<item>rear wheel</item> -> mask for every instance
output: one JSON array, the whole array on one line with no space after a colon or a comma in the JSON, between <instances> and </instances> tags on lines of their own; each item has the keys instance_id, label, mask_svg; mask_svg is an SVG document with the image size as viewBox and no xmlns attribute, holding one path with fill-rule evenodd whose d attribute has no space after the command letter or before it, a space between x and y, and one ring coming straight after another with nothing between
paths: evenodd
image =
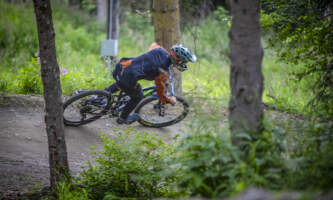
<instances>
[{"instance_id":1,"label":"rear wheel","mask_svg":"<svg viewBox=\"0 0 333 200\"><path fill-rule=\"evenodd\" d=\"M71 97L64 102L64 113L63 113L65 125L72 126L78 126L86 124L96 120L102 116L106 114L109 106L110 97L108 92L103 90L93 90L89 91L84 91L77 94Z\"/></svg>"},{"instance_id":2,"label":"rear wheel","mask_svg":"<svg viewBox=\"0 0 333 200\"><path fill-rule=\"evenodd\" d=\"M140 118L138 121L141 124L145 126L158 128L167 126L172 125L179 122L185 118L189 111L189 106L187 102L182 98L176 96L176 100L177 100L175 105L167 104L163 104L159 101L157 97L151 96L142 100L134 112L139 114Z\"/></svg>"}]
</instances>

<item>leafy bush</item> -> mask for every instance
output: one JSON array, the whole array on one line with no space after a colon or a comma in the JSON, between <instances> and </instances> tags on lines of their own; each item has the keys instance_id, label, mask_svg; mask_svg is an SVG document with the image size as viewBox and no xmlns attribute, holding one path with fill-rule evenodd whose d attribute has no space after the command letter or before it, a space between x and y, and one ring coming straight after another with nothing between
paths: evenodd
<instances>
[{"instance_id":1,"label":"leafy bush","mask_svg":"<svg viewBox=\"0 0 333 200\"><path fill-rule=\"evenodd\" d=\"M5 75L0 75L0 91L4 92L7 91L8 84L8 80L7 80Z\"/></svg>"},{"instance_id":2,"label":"leafy bush","mask_svg":"<svg viewBox=\"0 0 333 200\"><path fill-rule=\"evenodd\" d=\"M19 89L21 93L26 94L41 94L42 92L42 85L41 74L40 65L38 59L39 58L32 57L30 62L27 63L24 68L19 69L19 75L17 76L18 80L17 79Z\"/></svg>"},{"instance_id":3,"label":"leafy bush","mask_svg":"<svg viewBox=\"0 0 333 200\"><path fill-rule=\"evenodd\" d=\"M14 5L6 3L2 0L0 3L0 57L1 65L10 67L12 71L17 69L24 66L25 62L27 62L34 53L38 46L37 39L37 31L35 21L34 12L32 7L23 5Z\"/></svg>"},{"instance_id":4,"label":"leafy bush","mask_svg":"<svg viewBox=\"0 0 333 200\"><path fill-rule=\"evenodd\" d=\"M154 197L169 196L177 195L177 191L172 187L172 183L178 180L177 174L172 174L164 173L164 168L169 165L170 160L171 148L164 142L156 136L151 136L147 133L139 133L134 135L130 135L125 133L125 135L120 135L115 138L109 138L103 135L103 151L96 153L96 164L90 164L89 168L82 173L82 183L92 199L102 199L108 197L107 199L113 199L110 197L131 197L149 199Z\"/></svg>"},{"instance_id":5,"label":"leafy bush","mask_svg":"<svg viewBox=\"0 0 333 200\"><path fill-rule=\"evenodd\" d=\"M89 200L87 191L83 188L78 187L72 188L74 187L70 184L64 183L59 183L57 187L57 192L58 200Z\"/></svg>"},{"instance_id":6,"label":"leafy bush","mask_svg":"<svg viewBox=\"0 0 333 200\"><path fill-rule=\"evenodd\" d=\"M333 137L331 132L329 131L333 129L333 124L329 122L317 122L313 123L308 121L303 129L303 134L301 138L296 136L298 141L290 151L290 160L289 162L293 163L290 174L291 179L290 181L291 186L296 189L301 190L309 189L314 190L321 190L328 191L332 189L333 185L333 173L332 169L333 163Z\"/></svg>"},{"instance_id":7,"label":"leafy bush","mask_svg":"<svg viewBox=\"0 0 333 200\"><path fill-rule=\"evenodd\" d=\"M262 6L263 10L262 15L262 24L265 30L270 32L271 36L268 43L277 50L281 59L296 66L300 61L307 67L301 68L296 68L293 73L295 80L301 80L307 78L311 78L308 87L313 90L314 96L309 103L313 105L317 113L324 115L328 118L333 117L333 68L332 59L333 55L331 50L333 38L331 32L333 25L331 18L332 14L332 4L328 1L313 1L309 2L292 0L282 0L272 1L262 0Z\"/></svg>"},{"instance_id":8,"label":"leafy bush","mask_svg":"<svg viewBox=\"0 0 333 200\"><path fill-rule=\"evenodd\" d=\"M285 173L285 169L281 155L282 151L281 146L281 139L278 138L279 133L275 131L266 131L255 140L246 134L240 135L248 139L249 153L246 155L231 144L230 137L227 131L221 131L215 126L210 126L211 124L205 121L201 123L197 121L192 128L192 134L185 137L176 149L176 162L182 172L184 177L179 184L181 187L189 189L191 194L195 196L215 197L228 196L240 192L244 189L251 186L256 186L277 189L282 187L283 177Z\"/></svg>"}]
</instances>

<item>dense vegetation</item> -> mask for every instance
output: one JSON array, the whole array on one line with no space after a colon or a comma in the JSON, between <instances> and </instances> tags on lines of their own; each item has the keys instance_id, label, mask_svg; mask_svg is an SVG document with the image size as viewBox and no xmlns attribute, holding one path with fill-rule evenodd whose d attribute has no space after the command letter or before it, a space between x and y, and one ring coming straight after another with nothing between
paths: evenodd
<instances>
[{"instance_id":1,"label":"dense vegetation","mask_svg":"<svg viewBox=\"0 0 333 200\"><path fill-rule=\"evenodd\" d=\"M96 164L92 164L78 177L74 179L73 185L59 184L59 199L114 199L118 197L137 197L142 198L192 196L221 197L235 194L250 186L262 187L277 191L282 190L326 191L333 188L333 149L332 122L328 119L330 113L324 113L323 109L332 109L331 100L317 110L306 106L318 93L312 89L314 82L318 79L318 75L312 76L297 80L294 75L299 72L304 72L310 61L322 63L321 56L318 60L294 58L293 46L284 46L276 41L285 36L276 29L268 29L263 38L265 49L263 68L265 83L264 101L268 107L280 110L267 109L265 115L265 132L255 140L245 133L239 136L245 138L249 144L249 154L245 155L231 145L225 110L230 92L229 86L228 33L230 18L226 10L220 6L212 15L194 25L188 24L183 28L182 39L183 43L193 49L200 62L191 65L190 70L183 74L183 85L186 97L192 102L191 119L187 133L182 133L170 144L165 139L145 133L135 133L134 129L117 130L118 136L112 139L102 135L104 151L96 152ZM56 36L57 58L62 71L61 78L63 93L68 95L77 89L85 88L90 89L103 88L113 81L99 54L100 41L105 38L104 27L92 19L89 14L58 5L54 3L53 14ZM18 5L6 4L0 1L0 91L8 93L41 94L42 90L35 21L32 7L28 4ZM145 52L153 40L153 29L149 15L137 13L128 13L120 28L119 56L135 56ZM263 14L263 25L277 28L280 21L272 21L279 11L269 12L269 6ZM283 57L288 59L291 64L281 60L280 52L290 52ZM310 40L305 44L316 49L316 44L312 44ZM271 46L273 40L278 48ZM290 30L285 26L285 34ZM317 115L326 116L324 120ZM279 37L275 36L276 32L280 33Z\"/></svg>"},{"instance_id":2,"label":"dense vegetation","mask_svg":"<svg viewBox=\"0 0 333 200\"><path fill-rule=\"evenodd\" d=\"M68 8L55 5L53 14L56 33L56 44L58 61L61 68L65 69L67 73L62 75L62 85L63 93L67 95L75 90L85 88L103 88L113 81L109 71L105 68L103 60L100 56L100 41L105 38L104 25L99 24L88 15L82 12L71 12ZM226 103L229 97L228 42L227 34L230 22L225 10L221 8L209 19L201 21L200 27L187 25L182 36L183 43L193 49L200 59L198 63L192 65L189 71L183 74L185 93L195 96L224 99ZM41 94L41 89L38 60L36 54L38 50L37 39L33 10L31 6L13 5L2 4L1 21L1 65L2 71L1 76L0 91L16 93L30 93ZM264 100L268 103L272 102L276 106L285 110L302 112L312 93L308 88L309 81L293 82L292 77L288 75L296 69L280 61L273 49L265 49L264 67L265 83L265 95ZM153 28L151 24L149 15L142 15L135 13L127 16L125 21L120 26L119 57L139 55L145 51L153 41ZM215 33L219 33L220 37L216 37ZM21 23L24 18L26 23ZM304 67L300 63L298 67Z\"/></svg>"},{"instance_id":3,"label":"dense vegetation","mask_svg":"<svg viewBox=\"0 0 333 200\"><path fill-rule=\"evenodd\" d=\"M287 1L283 0L267 1L262 1L263 13L263 27L273 35L269 41L270 45L275 47L278 51L280 58L291 64L296 65L301 61L303 66L294 70L294 78L298 80L309 79L313 82L309 86L314 91L314 96L310 102L316 108L316 112L332 117L333 113L333 64L332 60L333 56L333 47L331 30L333 29L332 16L333 3L329 0L307 1Z\"/></svg>"}]
</instances>

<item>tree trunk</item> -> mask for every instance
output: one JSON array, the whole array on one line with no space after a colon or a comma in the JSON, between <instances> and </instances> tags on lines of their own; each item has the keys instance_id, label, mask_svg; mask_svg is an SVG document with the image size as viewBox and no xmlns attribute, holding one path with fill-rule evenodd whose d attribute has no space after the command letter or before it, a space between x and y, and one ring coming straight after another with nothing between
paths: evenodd
<instances>
[{"instance_id":1,"label":"tree trunk","mask_svg":"<svg viewBox=\"0 0 333 200\"><path fill-rule=\"evenodd\" d=\"M214 10L213 5L214 7L212 0L201 0L200 4L200 8L199 11L201 19L203 19L207 17L211 12L212 14L213 8Z\"/></svg>"},{"instance_id":2,"label":"tree trunk","mask_svg":"<svg viewBox=\"0 0 333 200\"><path fill-rule=\"evenodd\" d=\"M98 0L97 3L97 20L100 21L106 21L106 8L107 8L106 4L106 0Z\"/></svg>"},{"instance_id":3,"label":"tree trunk","mask_svg":"<svg viewBox=\"0 0 333 200\"><path fill-rule=\"evenodd\" d=\"M48 138L50 173L50 178L51 186L53 189L58 181L66 181L69 169L64 131L62 92L60 82L60 75L59 68L56 57L55 36L52 19L52 12L50 2L50 0L33 0L34 4L38 33L41 67L41 72L45 104L45 116L46 130Z\"/></svg>"},{"instance_id":4,"label":"tree trunk","mask_svg":"<svg viewBox=\"0 0 333 200\"><path fill-rule=\"evenodd\" d=\"M155 36L155 41L164 48L169 51L173 45L180 43L180 28L179 5L179 0L153 0L153 16ZM173 74L175 89L175 94L182 96L182 85L181 72L174 68L174 76Z\"/></svg>"},{"instance_id":5,"label":"tree trunk","mask_svg":"<svg viewBox=\"0 0 333 200\"><path fill-rule=\"evenodd\" d=\"M74 7L81 8L81 0L69 0L68 2L70 7Z\"/></svg>"},{"instance_id":6,"label":"tree trunk","mask_svg":"<svg viewBox=\"0 0 333 200\"><path fill-rule=\"evenodd\" d=\"M231 71L230 75L231 97L229 104L229 118L230 128L232 135L232 140L235 145L240 144L241 139L236 135L240 133L247 133L254 137L263 130L262 120L263 116L262 96L263 88L262 62L263 52L260 39L260 0L230 0L232 20L232 25L229 33L230 43L230 47Z\"/></svg>"},{"instance_id":7,"label":"tree trunk","mask_svg":"<svg viewBox=\"0 0 333 200\"><path fill-rule=\"evenodd\" d=\"M120 4L119 0L108 0L107 15L107 39L118 40L119 38L119 8ZM112 57L112 59L113 62L117 62L117 56ZM110 30L110 16L111 14L111 18L112 22L111 21L112 26ZM112 12L110 12L110 9L112 9ZM112 2L112 6L111 4Z\"/></svg>"},{"instance_id":8,"label":"tree trunk","mask_svg":"<svg viewBox=\"0 0 333 200\"><path fill-rule=\"evenodd\" d=\"M119 7L120 3L119 0L113 0L112 15L112 28L111 39L118 40L119 38Z\"/></svg>"}]
</instances>

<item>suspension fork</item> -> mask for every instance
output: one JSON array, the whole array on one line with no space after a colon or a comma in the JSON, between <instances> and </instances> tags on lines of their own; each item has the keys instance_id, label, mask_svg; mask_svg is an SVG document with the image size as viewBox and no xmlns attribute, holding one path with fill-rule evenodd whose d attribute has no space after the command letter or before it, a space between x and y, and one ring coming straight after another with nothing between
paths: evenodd
<instances>
[{"instance_id":1,"label":"suspension fork","mask_svg":"<svg viewBox=\"0 0 333 200\"><path fill-rule=\"evenodd\" d=\"M172 71L171 66L168 67L169 73L169 82L171 90L171 95L174 96L175 96L174 87L172 76Z\"/></svg>"}]
</instances>

